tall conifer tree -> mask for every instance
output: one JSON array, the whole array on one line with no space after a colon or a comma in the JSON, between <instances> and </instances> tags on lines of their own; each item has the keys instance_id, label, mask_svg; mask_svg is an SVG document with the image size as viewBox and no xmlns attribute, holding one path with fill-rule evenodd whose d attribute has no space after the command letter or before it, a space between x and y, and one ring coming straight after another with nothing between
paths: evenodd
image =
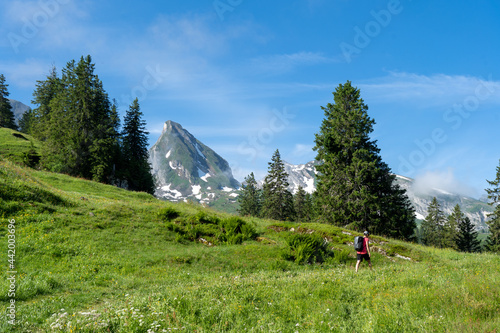
<instances>
[{"instance_id":1,"label":"tall conifer tree","mask_svg":"<svg viewBox=\"0 0 500 333\"><path fill-rule=\"evenodd\" d=\"M294 196L294 208L297 221L308 221L311 219L312 211L312 204L311 195L305 191L303 187L299 185L298 189Z\"/></svg>"},{"instance_id":2,"label":"tall conifer tree","mask_svg":"<svg viewBox=\"0 0 500 333\"><path fill-rule=\"evenodd\" d=\"M270 163L269 161L268 174L265 179L263 187L263 196L262 217L280 220L294 220L293 195L288 189L289 184L287 180L288 176L285 170L284 164L280 156L278 148L273 155Z\"/></svg>"},{"instance_id":3,"label":"tall conifer tree","mask_svg":"<svg viewBox=\"0 0 500 333\"><path fill-rule=\"evenodd\" d=\"M428 215L422 223L421 227L422 239L423 244L430 246L439 247L444 246L441 239L443 235L443 227L445 220L445 216L438 201L435 196L428 207Z\"/></svg>"},{"instance_id":4,"label":"tall conifer tree","mask_svg":"<svg viewBox=\"0 0 500 333\"><path fill-rule=\"evenodd\" d=\"M387 164L383 162L379 154L380 150L376 145L376 141L372 141L369 136L376 122L367 115L368 107L360 96L360 91L348 82L343 85L339 85L334 93L334 104L328 103L326 107L322 107L325 114L320 130L315 139L318 165L317 188L315 195L316 208L321 219L325 222L341 226L350 225L359 230L368 229L372 232L397 238L408 239L413 238L415 226L415 218L414 211L404 189L400 188L395 182L395 178Z\"/></svg>"},{"instance_id":5,"label":"tall conifer tree","mask_svg":"<svg viewBox=\"0 0 500 333\"><path fill-rule=\"evenodd\" d=\"M34 96L33 103L39 105L35 110L35 131L38 138L45 141L42 153L42 163L49 169L103 182L109 182L113 167L113 150L116 145L118 134L110 101L98 76L94 73L95 67L90 56L82 57L78 63L74 60L70 61L62 71L62 77L58 78L54 67L45 81L38 81Z\"/></svg>"},{"instance_id":6,"label":"tall conifer tree","mask_svg":"<svg viewBox=\"0 0 500 333\"><path fill-rule=\"evenodd\" d=\"M457 249L456 239L457 239L459 228L459 224L465 219L465 215L463 214L459 205L457 204L454 208L453 212L446 218L443 226L442 247L449 248Z\"/></svg>"},{"instance_id":7,"label":"tall conifer tree","mask_svg":"<svg viewBox=\"0 0 500 333\"><path fill-rule=\"evenodd\" d=\"M17 130L18 128L15 122L15 118L12 109L12 107L8 99L9 94L8 89L8 84L6 84L6 80L4 75L0 73L0 127L4 127L12 129Z\"/></svg>"},{"instance_id":8,"label":"tall conifer tree","mask_svg":"<svg viewBox=\"0 0 500 333\"><path fill-rule=\"evenodd\" d=\"M20 120L19 121L19 131L28 134L32 134L33 132L33 128L35 121L35 116L34 111L30 108L25 112L24 112Z\"/></svg>"},{"instance_id":9,"label":"tall conifer tree","mask_svg":"<svg viewBox=\"0 0 500 333\"><path fill-rule=\"evenodd\" d=\"M488 197L491 201L490 203L494 208L494 212L488 216L490 219L487 222L489 228L489 233L488 237L486 241L486 245L485 249L492 252L500 252L500 165L496 169L496 179L488 182L492 187L487 189Z\"/></svg>"},{"instance_id":10,"label":"tall conifer tree","mask_svg":"<svg viewBox=\"0 0 500 333\"><path fill-rule=\"evenodd\" d=\"M481 245L480 247L481 242L478 238L478 234L473 223L471 222L469 218L464 216L458 224L458 231L456 237L456 244L459 251L466 252L481 252Z\"/></svg>"},{"instance_id":11,"label":"tall conifer tree","mask_svg":"<svg viewBox=\"0 0 500 333\"><path fill-rule=\"evenodd\" d=\"M147 192L153 194L155 186L153 177L151 173L151 167L148 160L148 152L147 147L148 139L147 135L149 134L146 130L146 122L142 119L143 115L141 112L137 97L130 106L125 115L123 127L123 156L125 163L125 169L126 179L130 190Z\"/></svg>"},{"instance_id":12,"label":"tall conifer tree","mask_svg":"<svg viewBox=\"0 0 500 333\"><path fill-rule=\"evenodd\" d=\"M238 201L240 205L239 211L240 215L247 216L245 215L255 216L259 216L262 204L261 201L261 190L257 187L257 183L254 176L253 171L250 175L245 178L245 182L242 186L241 194L238 197Z\"/></svg>"}]
</instances>

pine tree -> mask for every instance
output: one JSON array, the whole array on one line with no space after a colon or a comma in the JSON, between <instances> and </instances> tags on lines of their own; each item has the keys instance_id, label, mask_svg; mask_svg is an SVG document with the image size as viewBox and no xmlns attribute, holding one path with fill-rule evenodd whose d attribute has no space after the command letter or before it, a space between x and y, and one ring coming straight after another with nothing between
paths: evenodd
<instances>
[{"instance_id":1,"label":"pine tree","mask_svg":"<svg viewBox=\"0 0 500 333\"><path fill-rule=\"evenodd\" d=\"M443 225L445 221L445 216L442 210L440 205L435 196L428 207L428 215L422 223L421 227L422 239L423 244L430 246L438 247L442 247Z\"/></svg>"},{"instance_id":2,"label":"pine tree","mask_svg":"<svg viewBox=\"0 0 500 333\"><path fill-rule=\"evenodd\" d=\"M19 121L19 131L27 134L31 134L35 131L33 131L33 127L35 122L35 115L34 111L30 108L25 112L24 112L20 120Z\"/></svg>"},{"instance_id":3,"label":"pine tree","mask_svg":"<svg viewBox=\"0 0 500 333\"><path fill-rule=\"evenodd\" d=\"M32 104L38 105L33 111L33 116L30 121L31 134L41 141L46 141L50 122L51 107L50 105L52 101L58 93L61 93L63 88L55 67L52 67L50 73L45 80L41 80L37 81L35 90L33 93L33 97Z\"/></svg>"},{"instance_id":4,"label":"pine tree","mask_svg":"<svg viewBox=\"0 0 500 333\"><path fill-rule=\"evenodd\" d=\"M238 210L240 215L245 216L259 216L261 208L261 190L257 187L257 183L254 176L253 171L250 175L245 178L245 182L242 188L240 195L238 196L238 200L240 207Z\"/></svg>"},{"instance_id":5,"label":"pine tree","mask_svg":"<svg viewBox=\"0 0 500 333\"><path fill-rule=\"evenodd\" d=\"M15 118L12 109L12 107L8 99L9 94L8 89L8 84L5 83L6 80L4 75L0 73L0 127L4 127L12 129L17 130L18 128L15 122Z\"/></svg>"},{"instance_id":6,"label":"pine tree","mask_svg":"<svg viewBox=\"0 0 500 333\"><path fill-rule=\"evenodd\" d=\"M488 215L489 219L487 222L489 229L489 234L487 238L486 243L485 250L493 252L500 252L500 165L496 169L496 179L492 181L487 182L493 187L486 190L488 194L488 198L492 201L490 203L494 208L494 212Z\"/></svg>"},{"instance_id":7,"label":"pine tree","mask_svg":"<svg viewBox=\"0 0 500 333\"><path fill-rule=\"evenodd\" d=\"M465 219L465 215L463 214L459 205L457 204L454 208L453 212L446 218L443 227L442 243L441 247L446 248L450 248L457 249L456 241L458 234L458 225Z\"/></svg>"},{"instance_id":8,"label":"pine tree","mask_svg":"<svg viewBox=\"0 0 500 333\"><path fill-rule=\"evenodd\" d=\"M296 216L296 221L310 221L312 213L312 204L311 195L305 191L303 187L299 185L298 189L294 196L294 208Z\"/></svg>"},{"instance_id":9,"label":"pine tree","mask_svg":"<svg viewBox=\"0 0 500 333\"><path fill-rule=\"evenodd\" d=\"M143 115L141 112L137 97L130 106L125 115L123 129L122 133L123 137L123 155L125 163L125 169L126 179L130 190L147 192L153 194L155 187L154 180L151 171L151 167L148 160L148 152L147 147L148 139L147 135L149 134L146 130L146 122L142 119Z\"/></svg>"},{"instance_id":10,"label":"pine tree","mask_svg":"<svg viewBox=\"0 0 500 333\"><path fill-rule=\"evenodd\" d=\"M387 164L382 161L375 141L370 140L369 134L373 131L374 120L369 117L367 113L368 107L360 97L360 90L351 86L351 82L347 81L346 85L339 85L334 94L334 104L328 103L326 107L322 107L325 114L320 130L315 139L318 165L317 188L315 195L316 208L321 219L325 222L341 226L350 225L358 230L369 229L374 233L382 234L396 238L409 239L413 237L415 226L415 218L414 211L404 189L395 184L395 178Z\"/></svg>"},{"instance_id":11,"label":"pine tree","mask_svg":"<svg viewBox=\"0 0 500 333\"><path fill-rule=\"evenodd\" d=\"M469 218L464 216L458 223L458 232L455 240L458 250L464 252L481 252L481 245L480 247L481 242L478 238L478 234L475 230L475 226L470 220Z\"/></svg>"},{"instance_id":12,"label":"pine tree","mask_svg":"<svg viewBox=\"0 0 500 333\"><path fill-rule=\"evenodd\" d=\"M269 163L268 174L265 179L263 187L263 198L262 215L263 217L277 220L294 220L293 195L288 189L289 184L287 180L288 175L285 171L284 163L281 159L278 148L272 156L272 161Z\"/></svg>"},{"instance_id":13,"label":"pine tree","mask_svg":"<svg viewBox=\"0 0 500 333\"><path fill-rule=\"evenodd\" d=\"M49 169L103 182L109 182L113 167L113 150L116 145L118 135L112 113L111 104L100 80L94 72L95 67L90 56L80 58L80 62L70 61L62 71L62 77L58 78L54 68L45 81L39 81L35 90L33 103L39 105L35 110L35 127L38 138L45 141L44 148L42 152L42 163Z\"/></svg>"}]
</instances>

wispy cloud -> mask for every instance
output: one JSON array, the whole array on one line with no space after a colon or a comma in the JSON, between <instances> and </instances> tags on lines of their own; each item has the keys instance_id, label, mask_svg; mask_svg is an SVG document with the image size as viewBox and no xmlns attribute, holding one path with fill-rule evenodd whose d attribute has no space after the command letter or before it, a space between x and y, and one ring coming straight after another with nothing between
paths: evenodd
<instances>
[{"instance_id":1,"label":"wispy cloud","mask_svg":"<svg viewBox=\"0 0 500 333\"><path fill-rule=\"evenodd\" d=\"M8 85L14 85L25 88L30 88L34 87L36 80L40 80L49 74L50 66L47 66L46 62L33 59L25 59L23 62L13 62L9 61L0 63L0 73L3 73L6 77ZM10 96L14 98L14 96Z\"/></svg>"},{"instance_id":2,"label":"wispy cloud","mask_svg":"<svg viewBox=\"0 0 500 333\"><path fill-rule=\"evenodd\" d=\"M486 103L500 104L500 81L495 81L491 75L487 77L479 77L460 75L453 75L437 74L429 76L402 72L391 72L388 76L370 80L357 86L372 100L386 101L390 103L397 102L411 102L414 106L427 107L432 107L442 106L447 107L468 97L478 94L488 95Z\"/></svg>"},{"instance_id":3,"label":"wispy cloud","mask_svg":"<svg viewBox=\"0 0 500 333\"><path fill-rule=\"evenodd\" d=\"M299 52L297 53L264 56L255 58L250 61L250 67L252 71L256 71L257 73L274 74L283 74L294 70L302 66L308 66L329 63L339 62L338 59L327 57L321 53L313 52Z\"/></svg>"},{"instance_id":4,"label":"wispy cloud","mask_svg":"<svg viewBox=\"0 0 500 333\"><path fill-rule=\"evenodd\" d=\"M466 184L455 177L453 169L449 168L445 170L429 171L419 175L415 179L413 186L413 190L418 193L428 194L435 190L439 190L451 193L470 196L475 197L477 194L477 190Z\"/></svg>"}]
</instances>

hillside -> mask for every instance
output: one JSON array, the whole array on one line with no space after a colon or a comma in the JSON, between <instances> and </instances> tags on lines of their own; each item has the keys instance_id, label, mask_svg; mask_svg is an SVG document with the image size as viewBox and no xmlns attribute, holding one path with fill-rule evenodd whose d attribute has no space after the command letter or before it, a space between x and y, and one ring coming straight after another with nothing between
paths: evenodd
<instances>
[{"instance_id":1,"label":"hillside","mask_svg":"<svg viewBox=\"0 0 500 333\"><path fill-rule=\"evenodd\" d=\"M177 330L189 332L294 332L352 331L361 332L445 332L492 331L500 329L499 275L500 256L488 254L463 254L448 250L439 250L375 236L371 237L374 269L370 272L364 263L359 274L354 273L355 258L351 243L355 232L326 225L281 223L275 221L251 218L240 219L193 204L164 202L146 194L126 191L112 186L20 166L0 157L0 233L3 248L7 249L8 224L15 225L16 321L15 331L96 332L159 332ZM315 234L326 240L329 255L322 264L299 264L288 258L299 255L299 249L291 250L287 245L292 236ZM10 305L8 273L5 268L1 274L0 297L3 314ZM8 266L7 250L0 252L0 261ZM10 330L12 326L5 320L0 323L0 331Z\"/></svg>"}]
</instances>

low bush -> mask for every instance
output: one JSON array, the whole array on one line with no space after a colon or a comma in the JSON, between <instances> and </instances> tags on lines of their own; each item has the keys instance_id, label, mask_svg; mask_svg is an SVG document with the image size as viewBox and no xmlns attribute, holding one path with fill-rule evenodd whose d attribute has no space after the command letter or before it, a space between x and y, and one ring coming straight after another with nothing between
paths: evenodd
<instances>
[{"instance_id":1,"label":"low bush","mask_svg":"<svg viewBox=\"0 0 500 333\"><path fill-rule=\"evenodd\" d=\"M292 260L299 264L316 263L322 263L328 258L333 256L333 252L328 249L326 241L318 234L304 234L292 233L286 238L287 248L281 253L284 260Z\"/></svg>"}]
</instances>

